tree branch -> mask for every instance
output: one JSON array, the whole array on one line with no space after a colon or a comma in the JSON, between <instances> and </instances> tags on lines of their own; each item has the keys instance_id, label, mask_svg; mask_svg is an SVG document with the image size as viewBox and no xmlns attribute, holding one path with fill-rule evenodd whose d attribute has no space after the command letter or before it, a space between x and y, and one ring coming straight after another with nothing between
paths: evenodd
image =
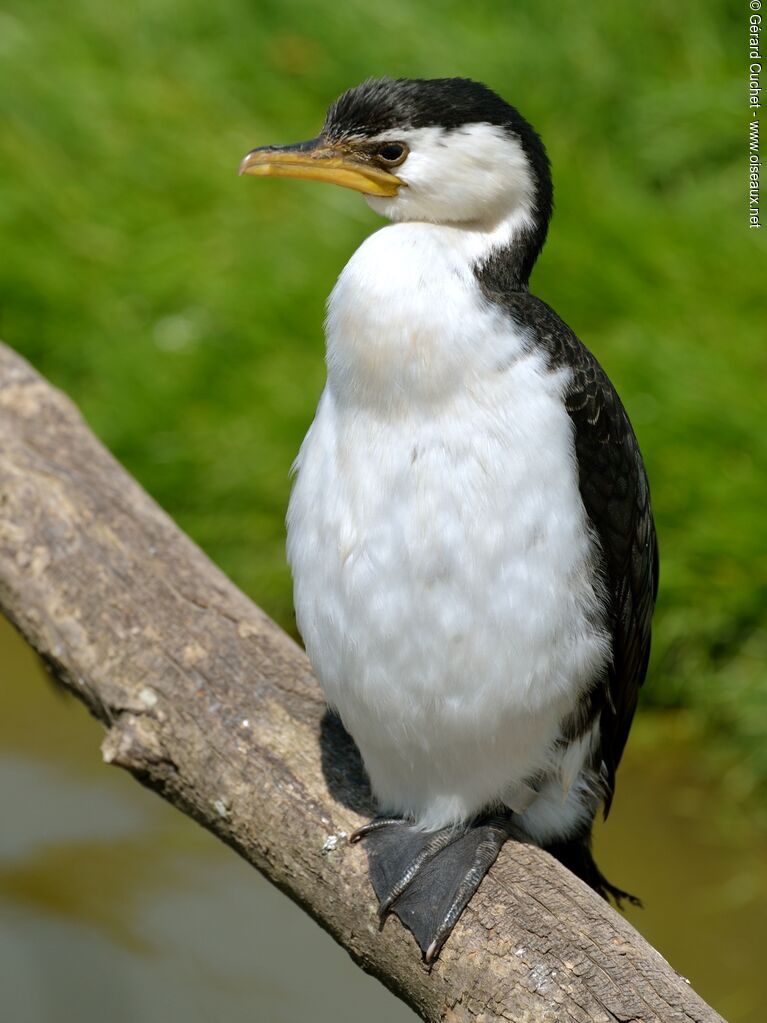
<instances>
[{"instance_id":1,"label":"tree branch","mask_svg":"<svg viewBox=\"0 0 767 1023\"><path fill-rule=\"evenodd\" d=\"M357 754L338 724L329 717L303 652L226 578L111 457L83 423L75 408L16 355L0 344L0 606L64 682L106 726L103 759L124 768L227 842L328 930L362 968L375 975L426 1020L609 1023L712 1023L721 1019L626 921L545 853L532 846L508 843L429 973L413 940L394 918L380 932L363 850L344 840L373 810Z\"/></svg>"}]
</instances>

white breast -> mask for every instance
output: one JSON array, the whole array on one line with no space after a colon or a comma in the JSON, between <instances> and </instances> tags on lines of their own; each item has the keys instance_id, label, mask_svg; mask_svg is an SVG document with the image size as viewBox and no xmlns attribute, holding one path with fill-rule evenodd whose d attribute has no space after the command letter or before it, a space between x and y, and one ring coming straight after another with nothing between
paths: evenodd
<instances>
[{"instance_id":1,"label":"white breast","mask_svg":"<svg viewBox=\"0 0 767 1023\"><path fill-rule=\"evenodd\" d=\"M382 810L411 815L429 829L470 817L494 800L520 801L527 780L550 768L561 722L606 661L610 646L599 620L592 547L578 490L570 421L561 399L567 376L548 371L542 357L504 315L483 302L470 267L475 240L462 231L418 223L385 227L365 243L347 265L330 299L328 321L328 384L296 463L298 472L288 512L288 555L294 577L297 620L310 658L326 694L358 744Z\"/></svg>"}]
</instances>

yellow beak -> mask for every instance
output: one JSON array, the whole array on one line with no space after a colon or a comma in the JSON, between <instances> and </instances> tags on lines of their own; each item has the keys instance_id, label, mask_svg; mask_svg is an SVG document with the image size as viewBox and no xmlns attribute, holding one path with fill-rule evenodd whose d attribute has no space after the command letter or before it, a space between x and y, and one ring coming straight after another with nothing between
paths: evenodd
<instances>
[{"instance_id":1,"label":"yellow beak","mask_svg":"<svg viewBox=\"0 0 767 1023\"><path fill-rule=\"evenodd\" d=\"M320 138L307 142L284 146L267 146L254 149L245 156L240 165L239 173L257 176L276 176L323 181L349 188L370 195L393 197L404 183L395 175L366 161L363 155L355 153L353 144L330 145Z\"/></svg>"}]
</instances>

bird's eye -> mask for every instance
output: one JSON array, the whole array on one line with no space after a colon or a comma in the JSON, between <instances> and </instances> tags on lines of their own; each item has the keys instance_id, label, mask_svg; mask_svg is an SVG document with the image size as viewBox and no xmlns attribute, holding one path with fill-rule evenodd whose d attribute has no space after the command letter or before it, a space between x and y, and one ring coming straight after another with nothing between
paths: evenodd
<instances>
[{"instance_id":1,"label":"bird's eye","mask_svg":"<svg viewBox=\"0 0 767 1023\"><path fill-rule=\"evenodd\" d=\"M404 144L398 143L386 143L378 148L377 155L380 160L390 166L395 166L401 164L408 154L408 149Z\"/></svg>"}]
</instances>

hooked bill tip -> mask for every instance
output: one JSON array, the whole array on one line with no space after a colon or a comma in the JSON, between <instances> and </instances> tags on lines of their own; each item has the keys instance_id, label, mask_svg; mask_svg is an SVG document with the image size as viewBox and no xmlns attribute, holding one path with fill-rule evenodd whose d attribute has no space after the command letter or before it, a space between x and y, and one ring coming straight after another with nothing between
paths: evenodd
<instances>
[{"instance_id":1,"label":"hooked bill tip","mask_svg":"<svg viewBox=\"0 0 767 1023\"><path fill-rule=\"evenodd\" d=\"M238 172L238 176L244 175L251 164L252 159L253 155L256 151L252 150L247 153L239 163Z\"/></svg>"}]
</instances>

